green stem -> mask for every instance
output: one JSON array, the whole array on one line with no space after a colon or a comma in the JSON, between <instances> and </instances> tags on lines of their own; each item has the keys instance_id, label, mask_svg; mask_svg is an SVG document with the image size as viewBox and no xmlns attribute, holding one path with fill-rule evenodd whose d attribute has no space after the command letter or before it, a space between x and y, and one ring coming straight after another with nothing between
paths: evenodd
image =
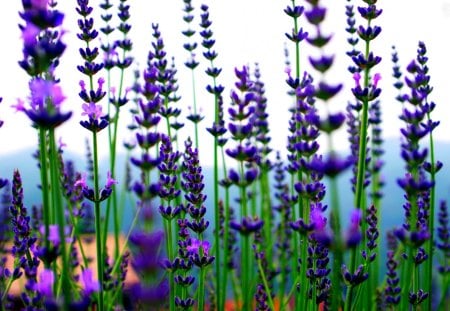
<instances>
[{"instance_id":1,"label":"green stem","mask_svg":"<svg viewBox=\"0 0 450 311\"><path fill-rule=\"evenodd\" d=\"M166 245L168 257L170 262L173 262L174 258L173 240L172 227L172 221L169 219L165 219L164 222L165 231L166 235ZM170 311L174 311L175 309L175 291L174 272L171 270L169 270L168 275L169 279L170 297L169 305Z\"/></svg>"},{"instance_id":2,"label":"green stem","mask_svg":"<svg viewBox=\"0 0 450 311\"><path fill-rule=\"evenodd\" d=\"M49 194L51 190L49 186L48 176L47 155L46 130L43 128L39 128L39 147L40 165L41 167L40 172L41 176L43 207L43 212L44 224L45 228L44 237L45 245L46 249L50 249L50 242L48 238L49 234L49 226L51 221L50 216L50 205ZM44 266L48 269L50 264L46 261Z\"/></svg>"},{"instance_id":3,"label":"green stem","mask_svg":"<svg viewBox=\"0 0 450 311\"><path fill-rule=\"evenodd\" d=\"M365 210L363 204L364 183L366 172L367 134L368 136L368 122L369 102L366 97L362 102L363 107L362 108L359 136L359 145L357 169L357 180L355 194L355 200L354 204L356 208ZM351 252L351 256L350 273L354 273L356 264L357 247L354 247ZM346 298L345 309L349 308L352 303L352 298L353 286L349 286ZM367 88L369 84L369 70L367 67L364 71L364 88ZM370 51L370 41L366 41L365 56L367 58Z\"/></svg>"},{"instance_id":4,"label":"green stem","mask_svg":"<svg viewBox=\"0 0 450 311\"><path fill-rule=\"evenodd\" d=\"M288 282L288 277L286 271L288 263L287 260L286 252L282 251L280 253L280 264L281 276L279 286L279 293L280 311L284 311L285 309L285 305L281 302L283 302L287 284ZM289 224L286 223L285 212L285 208L283 207L281 218L281 228L280 237L283 242L287 239L284 228Z\"/></svg>"},{"instance_id":5,"label":"green stem","mask_svg":"<svg viewBox=\"0 0 450 311\"><path fill-rule=\"evenodd\" d=\"M271 310L275 310L274 303L272 297L271 291L263 268L260 259L257 259L257 263L260 275L263 282L264 287L266 294L268 298L268 302L270 309Z\"/></svg>"},{"instance_id":6,"label":"green stem","mask_svg":"<svg viewBox=\"0 0 450 311\"><path fill-rule=\"evenodd\" d=\"M204 311L205 297L205 283L206 273L206 269L205 267L201 267L200 271L200 275L198 291L198 311Z\"/></svg>"},{"instance_id":7,"label":"green stem","mask_svg":"<svg viewBox=\"0 0 450 311\"><path fill-rule=\"evenodd\" d=\"M196 87L195 78L194 69L191 70L192 78L192 83L193 101L193 107L194 115L197 116L197 104L196 91ZM198 129L198 123L196 120L194 123L195 141L195 146L197 150L199 150L199 146Z\"/></svg>"},{"instance_id":8,"label":"green stem","mask_svg":"<svg viewBox=\"0 0 450 311\"><path fill-rule=\"evenodd\" d=\"M62 203L62 198L60 178L61 174L59 167L59 160L57 146L56 146L54 129L49 129L49 142L50 152L49 156L50 162L50 172L52 201L55 207L61 246L61 259L62 263L61 282L63 288L64 306L67 308L71 300L70 285L70 274L67 253L65 231L65 214L64 207Z\"/></svg>"},{"instance_id":9,"label":"green stem","mask_svg":"<svg viewBox=\"0 0 450 311\"><path fill-rule=\"evenodd\" d=\"M269 180L268 171L264 166L261 171L260 184L261 201L260 205L262 217L260 218L264 220L264 224L265 244L266 244L265 251L267 258L273 258L272 252L273 248L272 233L272 217L270 199L270 187Z\"/></svg>"},{"instance_id":10,"label":"green stem","mask_svg":"<svg viewBox=\"0 0 450 311\"><path fill-rule=\"evenodd\" d=\"M250 238L248 234L246 235L241 235L241 242L242 246L241 261L242 291L243 295L243 310L250 310L251 306L251 294L252 292L250 274L251 276L251 265L250 242ZM248 217L247 194L246 185L240 185L240 196L241 214L241 218ZM241 161L239 164L239 169L241 178L244 179L244 163Z\"/></svg>"},{"instance_id":11,"label":"green stem","mask_svg":"<svg viewBox=\"0 0 450 311\"><path fill-rule=\"evenodd\" d=\"M297 273L298 269L298 260L297 256L292 256L292 269L297 277L294 281L293 288L295 289L294 294L295 305L295 309L298 310L300 309L300 292L296 289L297 285L296 283L300 281L300 275L301 274ZM299 239L298 234L293 233L293 244L294 254L299 254ZM290 190L290 195L292 199L294 196L294 188L295 178L294 174L291 175ZM297 210L294 205L292 208L292 220L293 222L297 220L297 217L300 217L301 214L297 215Z\"/></svg>"},{"instance_id":12,"label":"green stem","mask_svg":"<svg viewBox=\"0 0 450 311\"><path fill-rule=\"evenodd\" d=\"M215 212L214 216L215 222L215 230L214 234L215 238L215 267L216 271L215 275L216 295L217 295L216 300L220 306L220 301L222 301L222 290L227 291L221 288L221 265L220 254L221 256L220 247L220 233L219 231L220 223L219 194L219 180L218 147L218 137L214 136L214 177L214 202ZM219 99L217 94L214 95L215 119L215 124L219 124ZM213 84L214 90L216 87L216 80L217 79L213 78ZM214 68L212 59L211 61L211 68Z\"/></svg>"},{"instance_id":13,"label":"green stem","mask_svg":"<svg viewBox=\"0 0 450 311\"><path fill-rule=\"evenodd\" d=\"M332 274L332 280L331 309L336 311L342 303L342 299L341 268L343 261L342 243L341 232L340 214L339 197L337 179L333 177L330 180L330 186L331 200L332 204L331 206L332 210L331 215L331 227L335 237L336 241L335 245L333 249Z\"/></svg>"},{"instance_id":14,"label":"green stem","mask_svg":"<svg viewBox=\"0 0 450 311\"><path fill-rule=\"evenodd\" d=\"M13 282L16 280L15 278L11 277L8 282L6 287L4 291L1 299L2 303L1 305L3 306L3 300L4 302L6 298L11 287Z\"/></svg>"},{"instance_id":15,"label":"green stem","mask_svg":"<svg viewBox=\"0 0 450 311\"><path fill-rule=\"evenodd\" d=\"M103 263L104 258L103 255L102 234L101 219L101 215L99 197L99 171L98 162L97 133L93 131L93 144L94 178L94 205L95 223L96 241L97 261L98 279L100 286L98 295L99 299L98 304L100 311L104 311L104 301L103 278L103 274L104 270Z\"/></svg>"},{"instance_id":16,"label":"green stem","mask_svg":"<svg viewBox=\"0 0 450 311\"><path fill-rule=\"evenodd\" d=\"M111 196L108 198L107 203L105 221L104 226L103 241L104 253L106 253L106 241L108 233L111 204L111 202L113 207L114 233L114 239L115 243L114 254L114 258L117 260L119 252L119 237L118 216L117 197L117 193L115 190L116 187L113 183ZM118 103L115 103L115 112L113 120L114 128L113 133L109 132L110 154L110 170L111 176L114 180L116 177L116 160L117 146L118 128L120 111L120 107ZM125 68L121 68L120 73L118 94L117 101L121 98L123 88ZM123 52L123 60L125 57L125 49ZM108 102L108 109L110 105Z\"/></svg>"},{"instance_id":17,"label":"green stem","mask_svg":"<svg viewBox=\"0 0 450 311\"><path fill-rule=\"evenodd\" d=\"M228 244L229 234L230 212L229 210L230 206L230 197L228 186L225 190L225 200L223 208L224 210L224 226L223 249L223 265L224 265L221 289L223 289L223 295L221 295L221 299L218 304L218 310L225 310L225 305L227 293L227 287L228 275L229 269L227 264L229 255L228 252L229 242ZM225 148L221 147L221 152L223 172L224 176L228 175L227 174L227 170L224 149Z\"/></svg>"}]
</instances>

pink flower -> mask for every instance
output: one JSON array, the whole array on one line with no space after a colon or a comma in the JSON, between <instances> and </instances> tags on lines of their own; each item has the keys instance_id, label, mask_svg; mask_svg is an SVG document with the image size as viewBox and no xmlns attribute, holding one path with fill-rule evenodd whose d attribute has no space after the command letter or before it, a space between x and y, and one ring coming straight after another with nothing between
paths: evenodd
<instances>
[{"instance_id":1,"label":"pink flower","mask_svg":"<svg viewBox=\"0 0 450 311\"><path fill-rule=\"evenodd\" d=\"M193 238L191 240L191 244L186 247L186 248L188 252L189 253L193 255L195 254L199 254L200 248L203 250L203 254L206 255L208 255L210 249L210 245L208 241L201 241L197 239Z\"/></svg>"},{"instance_id":2,"label":"pink flower","mask_svg":"<svg viewBox=\"0 0 450 311\"><path fill-rule=\"evenodd\" d=\"M22 30L22 34L21 36L24 42L25 46L30 46L35 44L38 36L41 30L38 27L31 23L27 23L25 27Z\"/></svg>"},{"instance_id":3,"label":"pink flower","mask_svg":"<svg viewBox=\"0 0 450 311\"><path fill-rule=\"evenodd\" d=\"M75 187L87 188L86 179L87 174L84 171L80 177L80 179L76 180L74 184L74 188Z\"/></svg>"},{"instance_id":4,"label":"pink flower","mask_svg":"<svg viewBox=\"0 0 450 311\"><path fill-rule=\"evenodd\" d=\"M291 67L287 66L284 71L289 77L291 77L291 73L292 71Z\"/></svg>"},{"instance_id":5,"label":"pink flower","mask_svg":"<svg viewBox=\"0 0 450 311\"><path fill-rule=\"evenodd\" d=\"M86 103L82 105L82 107L83 111L81 115L83 116L87 115L90 118L94 120L98 120L102 115L102 107L99 105L94 104L96 103L92 103L86 104Z\"/></svg>"},{"instance_id":6,"label":"pink flower","mask_svg":"<svg viewBox=\"0 0 450 311\"><path fill-rule=\"evenodd\" d=\"M82 91L85 91L86 89L86 85L84 81L82 80L79 81L79 86L81 87Z\"/></svg>"},{"instance_id":7,"label":"pink flower","mask_svg":"<svg viewBox=\"0 0 450 311\"><path fill-rule=\"evenodd\" d=\"M377 88L377 85L379 81L382 78L380 73L376 73L373 77L373 84L374 88Z\"/></svg>"},{"instance_id":8,"label":"pink flower","mask_svg":"<svg viewBox=\"0 0 450 311\"><path fill-rule=\"evenodd\" d=\"M102 89L105 82L104 77L103 79L102 77L98 79L98 84L100 89Z\"/></svg>"},{"instance_id":9,"label":"pink flower","mask_svg":"<svg viewBox=\"0 0 450 311\"><path fill-rule=\"evenodd\" d=\"M357 87L361 87L360 83L361 77L360 73L359 72L355 72L353 75L353 78L355 82L356 86Z\"/></svg>"},{"instance_id":10,"label":"pink flower","mask_svg":"<svg viewBox=\"0 0 450 311\"><path fill-rule=\"evenodd\" d=\"M362 211L359 209L354 209L351 214L350 223L353 229L354 228L358 228L362 219Z\"/></svg>"},{"instance_id":11,"label":"pink flower","mask_svg":"<svg viewBox=\"0 0 450 311\"><path fill-rule=\"evenodd\" d=\"M84 294L88 296L92 293L98 291L99 291L99 283L98 281L93 279L93 275L92 270L88 268L88 269L83 270L81 274L81 279L82 287L84 291Z\"/></svg>"},{"instance_id":12,"label":"pink flower","mask_svg":"<svg viewBox=\"0 0 450 311\"><path fill-rule=\"evenodd\" d=\"M111 188L113 184L118 184L118 182L114 179L111 177L111 173L109 170L107 173L107 179L105 187L110 188Z\"/></svg>"},{"instance_id":13,"label":"pink flower","mask_svg":"<svg viewBox=\"0 0 450 311\"><path fill-rule=\"evenodd\" d=\"M15 105L11 105L11 107L15 109L15 112L23 112L27 109L25 109L25 104L23 100L21 99L17 99L17 103Z\"/></svg>"},{"instance_id":14,"label":"pink flower","mask_svg":"<svg viewBox=\"0 0 450 311\"><path fill-rule=\"evenodd\" d=\"M56 246L59 245L60 241L59 230L59 226L57 225L50 225L49 228L49 234L48 239L52 244Z\"/></svg>"},{"instance_id":15,"label":"pink flower","mask_svg":"<svg viewBox=\"0 0 450 311\"><path fill-rule=\"evenodd\" d=\"M323 215L319 208L315 208L311 210L310 216L310 220L313 225L315 230L319 231L324 230L327 222L327 220Z\"/></svg>"},{"instance_id":16,"label":"pink flower","mask_svg":"<svg viewBox=\"0 0 450 311\"><path fill-rule=\"evenodd\" d=\"M47 9L48 1L49 0L31 0L32 7L35 9Z\"/></svg>"},{"instance_id":17,"label":"pink flower","mask_svg":"<svg viewBox=\"0 0 450 311\"><path fill-rule=\"evenodd\" d=\"M38 78L34 79L30 82L30 87L32 104L34 109L42 108L44 105L47 99L51 100L54 106L58 107L66 98L62 92L61 87L53 81L49 81Z\"/></svg>"}]
</instances>

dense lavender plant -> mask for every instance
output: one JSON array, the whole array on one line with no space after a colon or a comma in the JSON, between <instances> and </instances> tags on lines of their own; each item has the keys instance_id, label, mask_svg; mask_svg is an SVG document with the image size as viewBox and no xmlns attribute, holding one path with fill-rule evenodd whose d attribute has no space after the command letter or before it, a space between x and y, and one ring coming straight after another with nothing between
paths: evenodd
<instances>
[{"instance_id":1,"label":"dense lavender plant","mask_svg":"<svg viewBox=\"0 0 450 311\"><path fill-rule=\"evenodd\" d=\"M428 221L430 204L429 199L430 192L434 185L434 181L427 178L424 170L426 157L428 153L428 149L421 147L420 142L423 138L430 134L439 123L429 120L429 113L434 109L434 103L428 103L427 96L431 90L428 86L429 76L427 76L427 67L423 61L424 53L424 46L419 43L418 57L408 65L407 70L412 77L405 77L405 82L411 92L403 95L405 105L400 118L405 122L405 127L401 129L403 140L401 154L406 164L407 174L397 181L405 192L405 197L407 201L404 205L405 211L405 222L402 227L396 231L397 237L405 244L406 250L404 264L407 270L414 272L406 275L402 281L402 307L406 307L408 301L415 306L419 304L429 296L430 286L426 280L422 284L418 278L419 271L418 267L426 258L418 260L417 257L428 256L421 247L430 237L429 225L433 220ZM425 292L420 286L425 285Z\"/></svg>"},{"instance_id":2,"label":"dense lavender plant","mask_svg":"<svg viewBox=\"0 0 450 311\"><path fill-rule=\"evenodd\" d=\"M215 258L209 254L210 243L205 238L205 232L209 225L209 221L205 220L206 209L205 202L207 197L203 193L205 185L203 179L202 169L200 165L198 149L192 149L192 142L189 138L185 143L185 150L183 158L183 181L181 185L185 193L185 199L187 202L185 209L191 218L187 225L197 237L191 239L187 247L190 256L193 263L200 268L198 295L198 309L203 311L204 307L206 270L208 265L212 264Z\"/></svg>"},{"instance_id":3,"label":"dense lavender plant","mask_svg":"<svg viewBox=\"0 0 450 311\"><path fill-rule=\"evenodd\" d=\"M247 189L258 177L259 171L256 166L257 156L258 156L257 149L252 143L251 138L253 130L252 116L255 111L254 103L255 101L255 94L252 90L253 83L249 78L248 68L244 66L241 70L235 68L235 74L238 80L235 85L239 92L233 90L231 93L232 106L229 110L231 121L228 126L232 138L235 142L235 146L226 150L227 155L236 160L238 172L233 168L229 170L228 177L232 184L237 186L239 190L240 213L241 223L231 223L231 227L236 230L241 234L241 271L243 295L243 308L247 308L250 306L251 280L253 273L251 268L250 241L250 234L262 227L263 221L258 219L254 209L250 210L249 200L247 196Z\"/></svg>"},{"instance_id":4,"label":"dense lavender plant","mask_svg":"<svg viewBox=\"0 0 450 311\"><path fill-rule=\"evenodd\" d=\"M367 25L359 25L356 32L359 38L364 44L363 52L353 48L350 54L355 66L350 68L355 82L355 87L351 89L356 100L354 107L357 115L359 119L357 125L359 126L358 135L359 140L357 153L353 151L357 156L357 162L354 164L357 168L354 204L356 208L366 211L364 196L364 190L367 185L368 157L369 115L370 106L377 98L381 92L378 83L381 78L379 73L372 74L374 67L381 61L381 57L374 55L370 48L373 40L376 39L381 32L381 27L374 24L374 20L382 13L381 9L377 8L376 1L365 1L366 5L358 7L358 12L361 18L366 21ZM360 259L356 259L357 251L355 247L351 252L350 267L351 273L365 275L361 268L355 269ZM355 284L349 284L346 296L345 310L349 310L353 303ZM362 230L366 233L366 222L362 222ZM351 27L353 33L352 21L348 21ZM350 20L351 18L350 8L348 9ZM369 294L374 288L368 290ZM367 293L363 296L367 297Z\"/></svg>"}]
</instances>

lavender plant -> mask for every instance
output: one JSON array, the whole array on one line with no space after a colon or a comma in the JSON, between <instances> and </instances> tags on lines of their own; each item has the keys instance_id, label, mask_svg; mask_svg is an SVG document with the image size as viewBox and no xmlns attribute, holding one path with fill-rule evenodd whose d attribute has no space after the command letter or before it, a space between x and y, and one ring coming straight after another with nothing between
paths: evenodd
<instances>
[{"instance_id":1,"label":"lavender plant","mask_svg":"<svg viewBox=\"0 0 450 311\"><path fill-rule=\"evenodd\" d=\"M283 68L267 67L258 59L246 60L249 65L230 67L225 52L219 62L216 40L221 41L223 32L212 33L213 17L220 18L217 6L202 4L184 0L176 4L183 19L183 44L176 45L165 24L157 20L148 21L149 44L143 61L135 49L145 36L135 37L134 3L125 0L94 2L78 0L74 12L64 11L54 0L22 0L19 15L22 54L17 62L28 78L28 85L12 108L25 114L37 132L35 156L39 172L38 196L29 195L33 202L28 206L27 172L15 169L10 182L0 178L0 187L5 189L0 210L0 310L195 310L447 310L450 300L449 220L446 196L437 186L447 182L437 173L444 168L445 154L438 154L436 110L440 102L433 98L432 69L425 42L419 41L415 59L404 66L395 47L392 53L393 70L392 86L382 85L386 77L375 41L383 33L377 22L383 11L377 0L347 1L341 9L349 51L331 50L334 39L326 30L328 18L334 17L323 0L290 0L279 13L289 16L292 29L279 30L291 44L284 45L284 71L289 96L273 96L270 77L283 73ZM398 101L401 125L399 132L400 159L405 164L396 184L384 188L389 149L385 145L384 103ZM70 119L77 119L80 135L88 135L86 169L78 170L79 160L68 159L71 142L57 136L62 128L72 126ZM77 55L79 82L59 70L66 54ZM284 123L272 115L274 109L286 109L291 115ZM188 54L183 68L177 68L178 48ZM338 58L350 57L348 72L340 72ZM343 96L351 96L343 114L339 102ZM279 127L287 130L287 139L273 135ZM404 196L402 203L391 203L396 191ZM403 209L403 219L384 215ZM349 137L346 144L339 136L344 127ZM70 42L69 33L75 28L77 42ZM125 155L122 162L120 144L124 136ZM185 99L184 88L192 88L192 97ZM77 15L76 25L70 25L69 14ZM230 72L234 73L234 84L226 81ZM394 222L398 225L387 232L386 226ZM213 95L212 105L206 106L209 95ZM69 82L76 93L64 87ZM344 171L351 166L351 178ZM128 130L122 126L128 118ZM203 58L196 55L201 47Z\"/></svg>"}]
</instances>

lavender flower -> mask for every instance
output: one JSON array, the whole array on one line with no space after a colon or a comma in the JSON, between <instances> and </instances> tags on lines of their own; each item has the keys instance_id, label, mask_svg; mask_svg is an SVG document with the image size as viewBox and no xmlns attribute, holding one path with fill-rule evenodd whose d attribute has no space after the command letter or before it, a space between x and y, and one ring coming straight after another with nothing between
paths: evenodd
<instances>
[{"instance_id":1,"label":"lavender flower","mask_svg":"<svg viewBox=\"0 0 450 311\"><path fill-rule=\"evenodd\" d=\"M201 19L200 26L203 30L199 33L202 38L202 45L206 50L203 55L210 63L210 67L207 68L205 72L209 76L213 79L213 85L207 85L207 91L212 94L217 98L220 96L224 89L222 85L216 83L216 78L221 74L222 69L214 66L214 60L217 58L218 54L213 48L215 44L215 40L213 38L213 33L211 29L212 22L209 17L209 7L203 4L201 7ZM216 111L216 116L215 123L218 123L217 113Z\"/></svg>"},{"instance_id":2,"label":"lavender flower","mask_svg":"<svg viewBox=\"0 0 450 311\"><path fill-rule=\"evenodd\" d=\"M84 102L82 106L83 111L81 115L88 117L88 120L80 121L80 125L92 132L99 132L109 125L108 116L103 114L101 105L99 103L107 93L102 89L105 82L103 78L98 79L98 85L96 90L94 90L93 79L96 74L104 67L104 63L95 61L99 54L98 47L92 48L92 43L98 36L98 32L94 27L94 19L89 16L93 13L93 8L89 6L89 0L78 0L77 12L82 17L77 21L81 32L77 34L78 39L85 43L85 48L80 48L80 55L84 61L84 65L78 65L77 69L89 79L90 84L87 90L84 80L80 80L80 89L79 96Z\"/></svg>"},{"instance_id":3,"label":"lavender flower","mask_svg":"<svg viewBox=\"0 0 450 311\"><path fill-rule=\"evenodd\" d=\"M24 112L28 117L36 126L47 129L51 128L55 128L71 118L72 112L67 112L65 113L61 111L61 105L65 98L61 88L55 81L47 80L40 78L33 78L29 84L30 93L29 102L29 107L26 106L23 100L19 99L16 105L13 106L17 111Z\"/></svg>"},{"instance_id":4,"label":"lavender flower","mask_svg":"<svg viewBox=\"0 0 450 311\"><path fill-rule=\"evenodd\" d=\"M91 269L87 268L82 271L81 275L82 287L84 295L89 296L94 292L100 291L99 290L99 283L93 279L93 273Z\"/></svg>"},{"instance_id":5,"label":"lavender flower","mask_svg":"<svg viewBox=\"0 0 450 311\"><path fill-rule=\"evenodd\" d=\"M58 60L65 50L66 46L62 41L63 32L54 29L61 26L64 18L64 14L57 10L51 9L46 1L38 1L22 0L23 12L20 13L20 17L24 20L26 26L19 25L24 43L22 51L23 53L23 60L19 61L19 65L31 76L38 76L44 72L51 71L57 66Z\"/></svg>"},{"instance_id":6,"label":"lavender flower","mask_svg":"<svg viewBox=\"0 0 450 311\"><path fill-rule=\"evenodd\" d=\"M438 241L436 244L437 248L443 253L444 258L443 263L439 268L439 272L444 275L448 274L450 271L449 259L450 257L450 228L449 223L448 208L446 202L442 201L440 205L438 216L438 222L439 224L437 228L437 235Z\"/></svg>"},{"instance_id":7,"label":"lavender flower","mask_svg":"<svg viewBox=\"0 0 450 311\"><path fill-rule=\"evenodd\" d=\"M78 180L75 181L74 186L76 188L81 189L83 194L85 198L92 202L101 202L107 199L111 194L113 185L119 183L111 177L111 174L108 170L105 185L100 191L98 197L95 196L95 192L92 188L88 186L86 179L86 173L83 173Z\"/></svg>"},{"instance_id":8,"label":"lavender flower","mask_svg":"<svg viewBox=\"0 0 450 311\"><path fill-rule=\"evenodd\" d=\"M387 254L388 259L386 263L387 269L386 273L388 278L387 281L387 285L385 289L386 301L387 306L395 307L399 303L400 299L399 295L401 290L399 286L399 279L397 275L396 269L398 264L394 257L394 251L390 250Z\"/></svg>"},{"instance_id":9,"label":"lavender flower","mask_svg":"<svg viewBox=\"0 0 450 311\"><path fill-rule=\"evenodd\" d=\"M132 41L128 38L128 34L132 27L129 22L130 16L129 10L130 6L126 4L128 0L120 0L118 7L118 17L120 21L119 26L118 24L117 29L122 36L122 39L116 40L114 43L114 47L119 48L123 52L117 52L116 50L117 55L122 55L122 59L118 58L114 65L123 70L132 65L133 59L132 57L125 55L132 50ZM126 95L123 99L119 98L117 102L122 105L126 103Z\"/></svg>"}]
</instances>

